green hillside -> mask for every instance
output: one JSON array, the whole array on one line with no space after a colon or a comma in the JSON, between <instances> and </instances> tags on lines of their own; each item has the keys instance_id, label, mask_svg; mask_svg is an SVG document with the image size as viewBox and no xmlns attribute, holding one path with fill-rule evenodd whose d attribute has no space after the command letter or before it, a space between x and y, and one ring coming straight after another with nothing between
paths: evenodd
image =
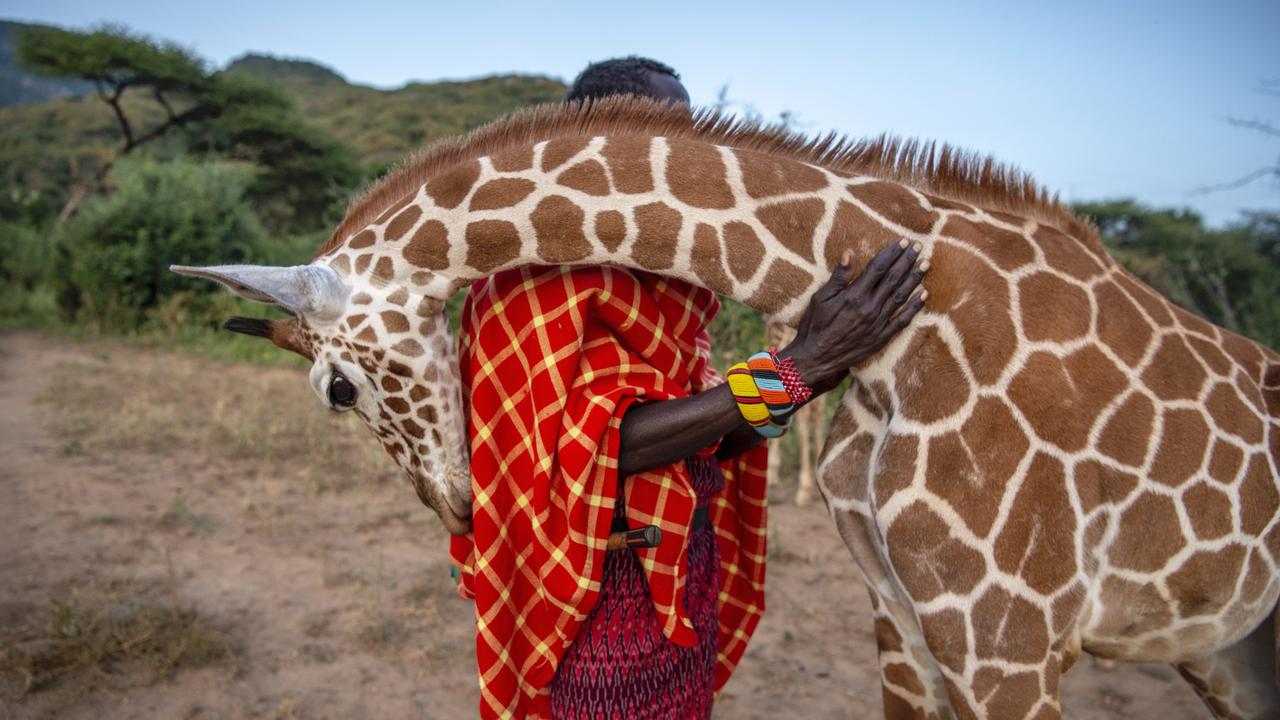
<instances>
[{"instance_id":1,"label":"green hillside","mask_svg":"<svg viewBox=\"0 0 1280 720\"><path fill-rule=\"evenodd\" d=\"M281 86L312 122L353 148L371 175L428 142L464 132L523 106L561 99L566 89L560 81L548 77L513 75L434 83L413 83L394 90L383 90L349 83L338 73L312 62L248 54L232 63L227 70L263 77ZM0 197L54 209L60 207L73 181L91 176L121 142L110 108L91 95L0 108ZM126 106L141 128L162 118L157 106L146 97L125 94ZM0 57L0 74L18 72L11 53ZM163 154L171 150L162 144L147 151Z\"/></svg>"}]
</instances>

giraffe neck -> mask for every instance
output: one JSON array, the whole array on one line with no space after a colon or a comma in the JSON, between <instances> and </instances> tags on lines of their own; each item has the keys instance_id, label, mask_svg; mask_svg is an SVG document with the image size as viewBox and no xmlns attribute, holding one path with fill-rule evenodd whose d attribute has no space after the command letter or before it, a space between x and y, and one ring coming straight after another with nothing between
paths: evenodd
<instances>
[{"instance_id":1,"label":"giraffe neck","mask_svg":"<svg viewBox=\"0 0 1280 720\"><path fill-rule=\"evenodd\" d=\"M586 136L556 139L467 161L434 176L324 257L341 272L366 277L373 286L406 286L428 296L444 298L472 281L508 268L534 264L617 265L676 277L725 295L788 323L797 320L806 302L847 248L854 251L856 266L865 263L876 248L902 237L926 240L943 222L924 196L898 183L842 175L786 158L687 139Z\"/></svg>"}]
</instances>

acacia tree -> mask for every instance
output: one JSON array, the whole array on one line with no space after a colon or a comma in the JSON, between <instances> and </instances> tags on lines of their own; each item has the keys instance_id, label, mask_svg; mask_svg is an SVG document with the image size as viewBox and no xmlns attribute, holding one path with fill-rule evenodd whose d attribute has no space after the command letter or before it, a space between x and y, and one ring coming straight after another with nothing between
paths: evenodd
<instances>
[{"instance_id":1,"label":"acacia tree","mask_svg":"<svg viewBox=\"0 0 1280 720\"><path fill-rule=\"evenodd\" d=\"M101 189L115 161L180 129L188 149L200 154L214 154L254 162L261 168L247 192L271 226L284 230L310 229L326 221L325 213L337 204L360 179L359 168L349 148L306 121L290 100L274 84L242 73L210 72L203 61L180 46L139 35L119 26L109 25L85 32L46 27L24 28L18 40L18 61L30 71L45 75L83 78L95 84L98 97L111 109L120 132L121 144L87 183L76 183L58 219L66 220L89 192ZM144 126L122 101L128 92L153 101L163 119Z\"/></svg>"}]
</instances>

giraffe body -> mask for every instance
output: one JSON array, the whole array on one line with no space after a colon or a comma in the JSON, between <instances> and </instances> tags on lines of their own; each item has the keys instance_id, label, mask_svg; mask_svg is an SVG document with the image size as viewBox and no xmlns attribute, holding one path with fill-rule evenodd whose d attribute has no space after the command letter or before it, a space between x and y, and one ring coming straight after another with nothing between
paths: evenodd
<instances>
[{"instance_id":1,"label":"giraffe body","mask_svg":"<svg viewBox=\"0 0 1280 720\"><path fill-rule=\"evenodd\" d=\"M569 110L540 110L482 131L466 143L430 150L357 203L313 264L350 288L348 296L262 333L313 359L312 386L330 404L336 373L357 385L356 408L453 532L465 531L470 500L463 408L443 301L475 278L524 264L615 264L677 276L739 300L792 325L846 249L863 265L883 244L904 237L921 243L932 264L926 310L878 356L855 369L819 463L819 487L872 595L887 717L1059 718L1059 676L1084 651L1119 659L1175 663L1220 717L1279 717L1273 613L1280 590L1280 484L1274 458L1280 431L1280 357L1174 307L1114 263L1091 230L1015 174L960 156L887 144L809 143L638 102L600 103L586 119ZM195 271L245 294L278 298L232 267Z\"/></svg>"}]
</instances>

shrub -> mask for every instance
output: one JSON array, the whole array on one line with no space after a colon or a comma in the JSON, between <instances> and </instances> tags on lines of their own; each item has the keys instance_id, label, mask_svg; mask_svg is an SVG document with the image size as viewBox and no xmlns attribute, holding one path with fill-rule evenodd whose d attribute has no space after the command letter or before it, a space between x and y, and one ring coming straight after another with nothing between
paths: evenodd
<instances>
[{"instance_id":1,"label":"shrub","mask_svg":"<svg viewBox=\"0 0 1280 720\"><path fill-rule=\"evenodd\" d=\"M244 197L246 177L242 170L211 163L141 161L121 164L113 175L119 184L115 194L88 202L63 231L54 261L51 282L64 319L88 323L102 330L130 330L138 328L167 297L178 291L190 292L195 299L222 291L213 283L194 283L168 271L169 264L226 264L251 262L270 253L265 232Z\"/></svg>"}]
</instances>

